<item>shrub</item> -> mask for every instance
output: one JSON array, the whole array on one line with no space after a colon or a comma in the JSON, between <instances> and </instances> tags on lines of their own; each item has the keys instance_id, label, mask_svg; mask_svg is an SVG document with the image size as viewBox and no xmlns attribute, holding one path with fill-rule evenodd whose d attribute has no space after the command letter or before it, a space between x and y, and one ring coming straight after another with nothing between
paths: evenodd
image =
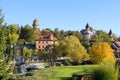
<instances>
[{"instance_id":1,"label":"shrub","mask_svg":"<svg viewBox=\"0 0 120 80\"><path fill-rule=\"evenodd\" d=\"M62 66L64 65L59 62L56 62L55 65L58 66Z\"/></svg>"},{"instance_id":2,"label":"shrub","mask_svg":"<svg viewBox=\"0 0 120 80\"><path fill-rule=\"evenodd\" d=\"M92 71L93 79L94 80L117 80L117 75L118 77L117 72L115 72L115 68L114 67L109 65L110 66L108 66L104 65L106 66L101 66L98 68L97 68Z\"/></svg>"}]
</instances>

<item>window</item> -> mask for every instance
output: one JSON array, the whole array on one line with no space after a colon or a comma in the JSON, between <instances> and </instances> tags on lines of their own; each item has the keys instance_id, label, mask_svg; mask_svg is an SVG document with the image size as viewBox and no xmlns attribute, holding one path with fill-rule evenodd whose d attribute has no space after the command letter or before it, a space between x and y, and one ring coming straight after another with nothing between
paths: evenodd
<instances>
[{"instance_id":1,"label":"window","mask_svg":"<svg viewBox=\"0 0 120 80\"><path fill-rule=\"evenodd\" d=\"M41 43L41 41L38 42Z\"/></svg>"},{"instance_id":2,"label":"window","mask_svg":"<svg viewBox=\"0 0 120 80\"><path fill-rule=\"evenodd\" d=\"M41 42L44 44L44 41Z\"/></svg>"},{"instance_id":3,"label":"window","mask_svg":"<svg viewBox=\"0 0 120 80\"><path fill-rule=\"evenodd\" d=\"M38 47L41 48L41 46Z\"/></svg>"},{"instance_id":4,"label":"window","mask_svg":"<svg viewBox=\"0 0 120 80\"><path fill-rule=\"evenodd\" d=\"M41 47L44 48L44 46Z\"/></svg>"},{"instance_id":5,"label":"window","mask_svg":"<svg viewBox=\"0 0 120 80\"><path fill-rule=\"evenodd\" d=\"M46 41L46 44L48 44L48 41Z\"/></svg>"}]
</instances>

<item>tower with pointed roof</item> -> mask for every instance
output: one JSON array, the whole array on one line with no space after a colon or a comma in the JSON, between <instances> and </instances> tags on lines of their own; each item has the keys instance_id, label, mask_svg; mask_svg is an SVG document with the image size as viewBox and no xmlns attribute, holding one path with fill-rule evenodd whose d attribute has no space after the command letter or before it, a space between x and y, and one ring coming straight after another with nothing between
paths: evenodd
<instances>
[{"instance_id":1,"label":"tower with pointed roof","mask_svg":"<svg viewBox=\"0 0 120 80\"><path fill-rule=\"evenodd\" d=\"M33 21L33 25L32 25L34 29L35 29L39 28L39 24L37 23L39 23L38 19L36 19Z\"/></svg>"},{"instance_id":2,"label":"tower with pointed roof","mask_svg":"<svg viewBox=\"0 0 120 80\"><path fill-rule=\"evenodd\" d=\"M87 23L85 28L87 29L85 30L90 30L90 27L88 23Z\"/></svg>"},{"instance_id":3,"label":"tower with pointed roof","mask_svg":"<svg viewBox=\"0 0 120 80\"><path fill-rule=\"evenodd\" d=\"M111 41L113 41L113 36L111 28L108 34L109 38L111 38Z\"/></svg>"},{"instance_id":4,"label":"tower with pointed roof","mask_svg":"<svg viewBox=\"0 0 120 80\"><path fill-rule=\"evenodd\" d=\"M39 23L38 19L34 19L33 22L33 26L32 24L33 28L33 35L34 39L39 35L40 35Z\"/></svg>"},{"instance_id":5,"label":"tower with pointed roof","mask_svg":"<svg viewBox=\"0 0 120 80\"><path fill-rule=\"evenodd\" d=\"M88 39L89 40L91 40L91 37L92 39L96 32L92 27L90 27L88 23L87 23L85 27L85 29L83 29L80 31L83 36L84 37Z\"/></svg>"},{"instance_id":6,"label":"tower with pointed roof","mask_svg":"<svg viewBox=\"0 0 120 80\"><path fill-rule=\"evenodd\" d=\"M91 28L88 23L87 23L85 27L84 34L84 36L88 39L92 38L91 37L91 32L92 34L91 29Z\"/></svg>"}]
</instances>

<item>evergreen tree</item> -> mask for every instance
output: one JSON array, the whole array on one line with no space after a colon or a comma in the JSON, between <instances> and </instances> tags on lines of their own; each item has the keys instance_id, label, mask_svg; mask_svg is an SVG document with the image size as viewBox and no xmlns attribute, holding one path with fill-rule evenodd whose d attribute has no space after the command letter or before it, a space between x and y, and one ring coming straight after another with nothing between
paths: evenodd
<instances>
[{"instance_id":1,"label":"evergreen tree","mask_svg":"<svg viewBox=\"0 0 120 80\"><path fill-rule=\"evenodd\" d=\"M0 80L7 80L9 76L8 77L9 73L8 75L8 69L7 71L8 66L7 63L8 65L7 57L6 52L5 54L6 50L6 39L4 27L3 28L4 24L3 26L4 16L2 14L1 10L2 11L1 9L0 11Z\"/></svg>"}]
</instances>

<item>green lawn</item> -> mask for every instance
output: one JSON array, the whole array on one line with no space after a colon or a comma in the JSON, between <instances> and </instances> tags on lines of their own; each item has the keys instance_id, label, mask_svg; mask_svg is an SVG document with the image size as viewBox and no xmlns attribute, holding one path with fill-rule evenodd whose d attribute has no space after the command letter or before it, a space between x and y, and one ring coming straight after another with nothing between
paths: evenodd
<instances>
[{"instance_id":1,"label":"green lawn","mask_svg":"<svg viewBox=\"0 0 120 80\"><path fill-rule=\"evenodd\" d=\"M72 74L78 72L82 74L88 73L94 68L99 66L97 65L82 65L78 66L69 66L59 67L45 68L39 70L35 70L30 73L33 73L33 76L25 77L24 78L25 80L29 80L29 78L32 78L34 80L70 80L70 79L72 76Z\"/></svg>"}]
</instances>

